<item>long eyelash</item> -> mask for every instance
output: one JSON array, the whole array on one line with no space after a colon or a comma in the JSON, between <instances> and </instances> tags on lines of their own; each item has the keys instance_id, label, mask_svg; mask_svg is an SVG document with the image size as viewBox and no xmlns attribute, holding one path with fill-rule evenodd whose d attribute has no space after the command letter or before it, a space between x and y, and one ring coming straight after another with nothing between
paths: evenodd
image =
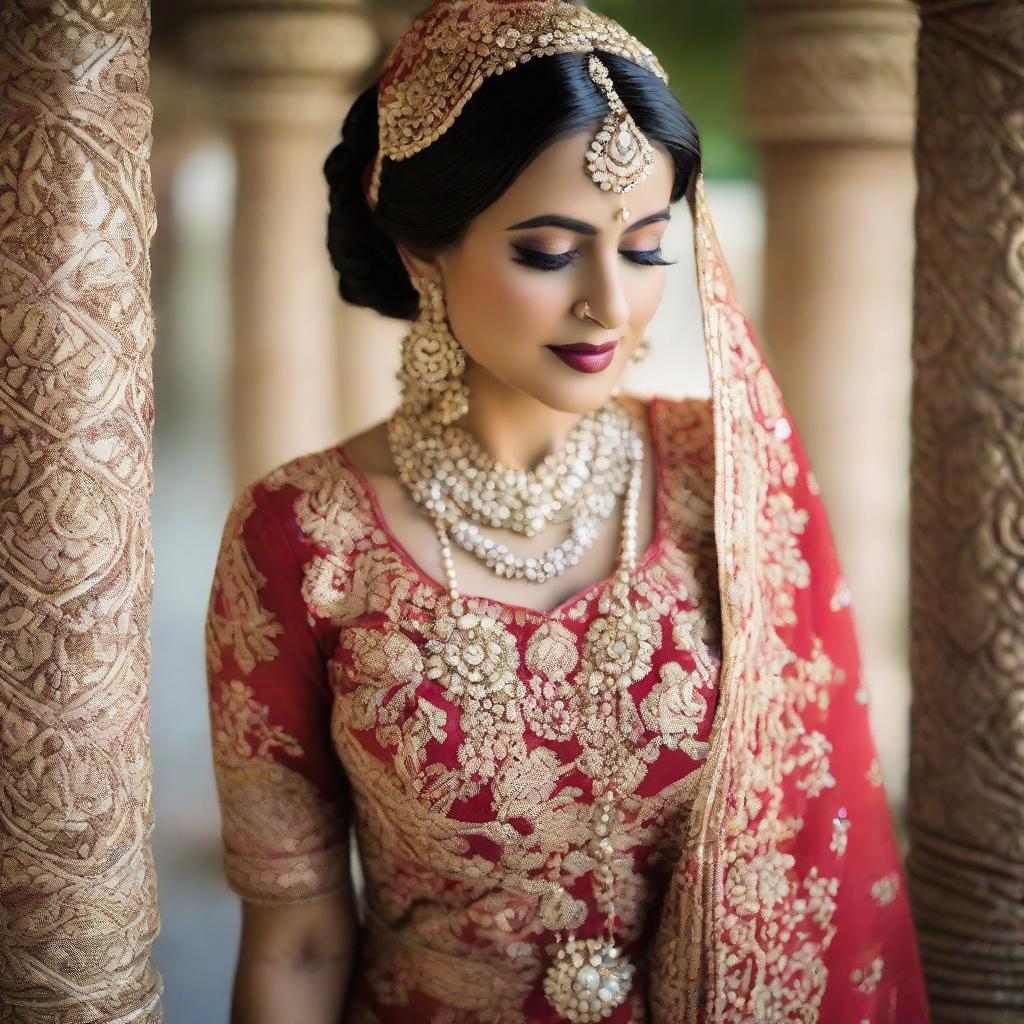
<instances>
[{"instance_id":1,"label":"long eyelash","mask_svg":"<svg viewBox=\"0 0 1024 1024\"><path fill-rule=\"evenodd\" d=\"M621 253L625 258L637 264L647 266L666 266L675 265L676 261L666 261L661 258L662 250L660 246L652 250L635 251L627 253Z\"/></svg>"},{"instance_id":2,"label":"long eyelash","mask_svg":"<svg viewBox=\"0 0 1024 1024\"><path fill-rule=\"evenodd\" d=\"M544 271L555 271L571 265L580 255L579 250L574 250L561 254L550 254L515 245L515 249L520 254L514 261L528 267Z\"/></svg>"},{"instance_id":3,"label":"long eyelash","mask_svg":"<svg viewBox=\"0 0 1024 1024\"><path fill-rule=\"evenodd\" d=\"M560 254L549 254L519 246L513 246L520 255L513 261L530 268L545 271L558 271L570 265L580 256L579 249ZM676 261L666 261L661 258L661 247L651 250L634 251L621 253L624 258L637 265L646 266L667 266L674 265Z\"/></svg>"}]
</instances>

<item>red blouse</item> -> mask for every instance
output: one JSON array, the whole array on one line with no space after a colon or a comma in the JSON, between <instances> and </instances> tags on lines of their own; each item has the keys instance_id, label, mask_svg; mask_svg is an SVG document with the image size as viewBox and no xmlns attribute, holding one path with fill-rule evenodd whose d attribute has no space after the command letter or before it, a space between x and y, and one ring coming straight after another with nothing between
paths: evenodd
<instances>
[{"instance_id":1,"label":"red blouse","mask_svg":"<svg viewBox=\"0 0 1024 1024\"><path fill-rule=\"evenodd\" d=\"M209 604L206 638L214 762L221 805L226 876L231 887L248 901L266 904L309 901L347 884L349 811L354 820L363 877L361 940L346 1021L556 1022L540 987L559 931L599 936L604 921L594 899L594 861L587 851L594 782L593 751L612 713L631 754L615 833L616 938L638 966L631 996L609 1020L616 1024L646 1020L644 957L672 866L676 862L716 706L721 641L713 520L714 465L710 403L704 399L653 399L647 405L657 467L655 533L633 576L631 600L654 613L633 650L622 654L602 641L610 578L589 586L549 612L477 597L465 598L488 626L487 678L503 673L514 681L514 698L501 705L459 694L426 671L445 659L426 644L422 627L436 617L457 635L446 588L423 571L389 530L367 481L339 445L292 460L248 487L233 504L224 529ZM613 710L587 698L586 672L623 656L640 666L626 700Z\"/></svg>"}]
</instances>

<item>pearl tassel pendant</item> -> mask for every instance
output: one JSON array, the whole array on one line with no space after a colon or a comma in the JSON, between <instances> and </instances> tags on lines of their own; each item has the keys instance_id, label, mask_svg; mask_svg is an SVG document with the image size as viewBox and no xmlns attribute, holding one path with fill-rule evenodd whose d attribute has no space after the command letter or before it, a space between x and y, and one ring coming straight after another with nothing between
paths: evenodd
<instances>
[{"instance_id":1,"label":"pearl tassel pendant","mask_svg":"<svg viewBox=\"0 0 1024 1024\"><path fill-rule=\"evenodd\" d=\"M614 804L616 780L613 766L606 784L594 803L594 839L589 848L598 865L595 870L596 904L606 911L605 934L599 937L581 939L572 934L562 939L544 977L543 988L547 1000L563 1019L578 1024L588 1024L606 1019L629 998L635 967L614 942L615 880L612 865L614 846L611 836L617 819ZM644 453L642 439L633 433L630 446L630 475L624 505L620 560L616 571L612 616L631 622L631 607L628 600L629 580L636 567L638 512ZM441 546L442 562L452 605L452 615L461 616L468 611L459 592L439 484L435 483L431 494L435 525ZM616 679L605 676L602 685L614 692L618 684Z\"/></svg>"}]
</instances>

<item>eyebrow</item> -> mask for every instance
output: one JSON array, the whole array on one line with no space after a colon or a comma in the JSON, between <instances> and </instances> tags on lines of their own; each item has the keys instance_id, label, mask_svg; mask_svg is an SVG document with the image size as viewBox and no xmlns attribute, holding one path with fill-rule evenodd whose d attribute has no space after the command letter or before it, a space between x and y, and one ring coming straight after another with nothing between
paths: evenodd
<instances>
[{"instance_id":1,"label":"eyebrow","mask_svg":"<svg viewBox=\"0 0 1024 1024\"><path fill-rule=\"evenodd\" d=\"M598 234L598 229L585 222L555 214L547 214L537 216L510 226L505 230L510 231L549 226L560 227L578 234L593 236ZM670 208L666 208L632 223L622 234L627 234L655 222L671 220Z\"/></svg>"}]
</instances>

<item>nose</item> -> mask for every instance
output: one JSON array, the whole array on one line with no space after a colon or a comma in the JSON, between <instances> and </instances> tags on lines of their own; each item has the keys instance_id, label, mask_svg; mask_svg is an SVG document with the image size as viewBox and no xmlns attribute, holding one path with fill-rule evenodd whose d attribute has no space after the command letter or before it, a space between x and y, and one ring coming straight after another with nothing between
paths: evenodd
<instances>
[{"instance_id":1,"label":"nose","mask_svg":"<svg viewBox=\"0 0 1024 1024\"><path fill-rule=\"evenodd\" d=\"M595 274L593 284L589 287L587 295L590 317L607 330L612 330L625 327L629 320L629 305L623 287L620 272L614 265Z\"/></svg>"}]
</instances>

